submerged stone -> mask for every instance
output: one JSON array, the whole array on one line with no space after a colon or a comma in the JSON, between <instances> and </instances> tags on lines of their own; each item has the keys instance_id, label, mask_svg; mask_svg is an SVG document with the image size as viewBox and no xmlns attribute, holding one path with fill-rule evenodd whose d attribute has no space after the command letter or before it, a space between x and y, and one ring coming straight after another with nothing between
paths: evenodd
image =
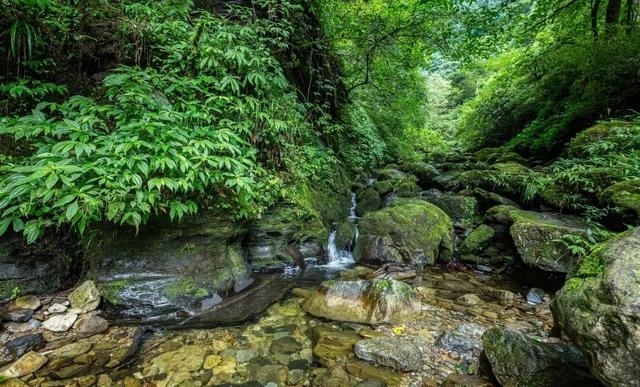
<instances>
[{"instance_id":1,"label":"submerged stone","mask_svg":"<svg viewBox=\"0 0 640 387\"><path fill-rule=\"evenodd\" d=\"M354 347L355 354L361 359L375 363L379 365L391 367L398 370L405 371L419 371L422 367L422 355L426 344L420 337L414 336L382 336L378 337L361 340Z\"/></svg>"}]
</instances>

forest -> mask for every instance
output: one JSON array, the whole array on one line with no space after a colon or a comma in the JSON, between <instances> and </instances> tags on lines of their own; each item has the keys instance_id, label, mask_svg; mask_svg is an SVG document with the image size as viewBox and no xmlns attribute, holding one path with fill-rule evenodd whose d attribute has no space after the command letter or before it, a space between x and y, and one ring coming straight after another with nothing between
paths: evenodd
<instances>
[{"instance_id":1,"label":"forest","mask_svg":"<svg viewBox=\"0 0 640 387\"><path fill-rule=\"evenodd\" d=\"M141 316L128 314L125 294L133 288L125 268L151 266L144 281L184 270L185 277L157 285L163 300L151 305L172 324L184 316L194 329L214 320L205 304L231 300L247 288L260 292L258 273L304 269L310 261L336 258L336 248L372 271L353 275L367 282L365 298L396 292L421 298L412 308L428 302L424 283L379 272L399 263L404 274L435 284L430 269L444 280L465 282L449 272L505 274L522 285L521 295L476 289L480 298L545 306L545 311L513 306L519 322L539 312L543 341L560 330L579 347L582 371L564 371L566 349L537 349L526 352L550 355L554 366L519 379L495 365L507 358L502 340L527 341L525 337L488 329L481 339L494 371L489 382L505 386L566 386L588 374L585 386L638 386L640 375L632 362L639 358L640 166L640 1L636 0L263 0L0 0L0 322L7 320L3 305L31 292L55 292L89 279L97 282L103 303L120 308L114 325L125 326ZM371 378L398 386L403 376L367 374L348 360L314 352L314 361L326 369L344 367L345 379L315 370L313 384L278 381L279 385L348 386ZM357 321L314 309L320 301L299 290L301 312L332 320L375 325L390 321ZM471 344L470 356L453 355L457 374L481 375L476 365L481 348ZM396 338L421 330L413 319L382 332ZM437 288L465 308L476 307L467 294ZM105 274L123 253L140 263ZM44 280L37 262L51 261L56 281ZM488 307L467 314L484 319L503 314ZM168 250L184 262L159 269ZM20 264L42 277L21 283ZM294 286L278 285L266 307ZM420 372L395 362L378 364L403 372ZM0 341L0 366L13 357ZM332 293L334 279L321 283L319 293ZM0 367L0 384L12 376ZM529 299L533 288L540 292L539 302ZM355 355L369 362L355 344Z\"/></svg>"},{"instance_id":2,"label":"forest","mask_svg":"<svg viewBox=\"0 0 640 387\"><path fill-rule=\"evenodd\" d=\"M531 198L551 185L561 190L553 204L585 212L605 185L638 176L637 142L638 58L636 2L526 1L321 1L308 4L291 1L214 2L169 1L158 7L133 1L79 3L53 0L11 0L2 9L2 84L0 234L9 229L22 233L32 243L49 227L71 226L80 235L91 222L106 221L138 227L156 213L178 220L205 207L230 212L238 219L256 217L278 200L297 200L294 188L299 180L330 182L332 171L339 166L355 174L395 160L416 161L489 147L513 150L542 164L562 156L550 174L526 176L526 195ZM623 132L588 144L575 155L561 153L572 138L595 123L617 119ZM498 173L495 184L508 184Z\"/></svg>"}]
</instances>

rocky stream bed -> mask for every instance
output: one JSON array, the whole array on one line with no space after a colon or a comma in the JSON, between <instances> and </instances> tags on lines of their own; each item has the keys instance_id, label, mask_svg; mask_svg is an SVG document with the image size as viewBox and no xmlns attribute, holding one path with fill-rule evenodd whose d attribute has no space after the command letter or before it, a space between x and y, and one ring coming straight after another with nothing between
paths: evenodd
<instances>
[{"instance_id":1,"label":"rocky stream bed","mask_svg":"<svg viewBox=\"0 0 640 387\"><path fill-rule=\"evenodd\" d=\"M86 281L67 291L47 294L46 289L61 288L50 273L72 269L78 261L40 248L27 260L16 235L0 240L0 288L4 294L18 283L27 295L0 303L0 383L1 387L38 386L106 387L241 386L270 387L299 386L335 387L339 386L550 387L577 386L640 387L640 300L640 227L620 233L579 259L566 242L590 237L587 225L578 217L551 211L545 206L520 208L510 188L490 192L485 170L514 173L529 168L510 160L481 161L482 153L433 166L421 162L379 169L373 178L351 184L352 192L314 193L314 204L324 207L311 214L289 204L275 207L251 224L242 224L208 214L188 219L177 225L155 220L136 235L108 226L92 240L82 242Z\"/></svg>"}]
</instances>

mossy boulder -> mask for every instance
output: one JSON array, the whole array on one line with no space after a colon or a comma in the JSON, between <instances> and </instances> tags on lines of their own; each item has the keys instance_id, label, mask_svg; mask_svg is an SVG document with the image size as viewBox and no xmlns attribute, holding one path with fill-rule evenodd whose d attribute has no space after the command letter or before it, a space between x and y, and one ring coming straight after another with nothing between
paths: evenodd
<instances>
[{"instance_id":1,"label":"mossy boulder","mask_svg":"<svg viewBox=\"0 0 640 387\"><path fill-rule=\"evenodd\" d=\"M472 159L482 162L489 163L493 162L497 156L502 153L501 148L490 147L488 148L484 148L477 151L472 154Z\"/></svg>"},{"instance_id":2,"label":"mossy boulder","mask_svg":"<svg viewBox=\"0 0 640 387\"><path fill-rule=\"evenodd\" d=\"M512 152L508 152L502 153L497 155L494 162L497 163L516 163L524 166L528 164L528 160L521 156L517 153L510 151Z\"/></svg>"},{"instance_id":3,"label":"mossy boulder","mask_svg":"<svg viewBox=\"0 0 640 387\"><path fill-rule=\"evenodd\" d=\"M356 215L362 216L369 212L378 210L381 206L381 201L380 194L375 189L371 188L367 188L360 193L357 197Z\"/></svg>"},{"instance_id":4,"label":"mossy boulder","mask_svg":"<svg viewBox=\"0 0 640 387\"><path fill-rule=\"evenodd\" d=\"M490 222L500 223L510 225L509 232L520 256L525 263L538 267L543 270L568 273L576 267L578 256L571 252L570 245L574 239L587 237L586 225L577 217L552 213L542 213L520 210L510 205L499 205L488 210L485 219Z\"/></svg>"},{"instance_id":5,"label":"mossy boulder","mask_svg":"<svg viewBox=\"0 0 640 387\"><path fill-rule=\"evenodd\" d=\"M374 189L378 192L380 196L384 196L394 191L395 187L394 186L393 180L376 180L372 185Z\"/></svg>"},{"instance_id":6,"label":"mossy boulder","mask_svg":"<svg viewBox=\"0 0 640 387\"><path fill-rule=\"evenodd\" d=\"M354 252L354 259L361 261L382 264L388 262L404 262L419 267L433 264L439 259L446 261L451 258L453 250L453 242L452 221L446 213L436 206L419 199L396 199L388 207L378 211L368 213L359 220L360 237L358 238Z\"/></svg>"},{"instance_id":7,"label":"mossy boulder","mask_svg":"<svg viewBox=\"0 0 640 387\"><path fill-rule=\"evenodd\" d=\"M568 149L568 155L575 157L585 157L591 155L595 150L593 145L602 142L606 142L608 150L624 148L638 144L637 140L640 136L640 127L634 121L626 121L612 120L605 122L600 122L581 132L573 138Z\"/></svg>"},{"instance_id":8,"label":"mossy boulder","mask_svg":"<svg viewBox=\"0 0 640 387\"><path fill-rule=\"evenodd\" d=\"M460 247L460 252L463 254L479 254L485 248L486 248L494 237L495 233L495 229L493 227L483 224L482 224L471 231L465 239L463 243Z\"/></svg>"},{"instance_id":9,"label":"mossy boulder","mask_svg":"<svg viewBox=\"0 0 640 387\"><path fill-rule=\"evenodd\" d=\"M344 250L348 250L355 240L357 231L355 223L348 219L346 219L340 223L339 223L336 229L335 244L338 249Z\"/></svg>"},{"instance_id":10,"label":"mossy boulder","mask_svg":"<svg viewBox=\"0 0 640 387\"><path fill-rule=\"evenodd\" d=\"M374 174L377 180L392 180L397 182L408 181L413 181L414 183L418 181L418 178L414 175L410 173L403 172L395 168L391 168L387 167L387 168L376 171Z\"/></svg>"},{"instance_id":11,"label":"mossy boulder","mask_svg":"<svg viewBox=\"0 0 640 387\"><path fill-rule=\"evenodd\" d=\"M432 165L424 162L408 162L401 165L400 168L401 171L409 173L413 175L418 179L417 183L422 189L426 189L431 188L434 178L440 175L440 171Z\"/></svg>"},{"instance_id":12,"label":"mossy boulder","mask_svg":"<svg viewBox=\"0 0 640 387\"><path fill-rule=\"evenodd\" d=\"M477 215L477 209L478 203L475 197L471 196L464 196L447 193L443 193L435 189L433 189L423 192L421 197L425 200L437 206L441 209L454 221L461 221L465 227L470 227Z\"/></svg>"},{"instance_id":13,"label":"mossy boulder","mask_svg":"<svg viewBox=\"0 0 640 387\"><path fill-rule=\"evenodd\" d=\"M337 321L373 324L390 323L399 324L410 321L419 314L421 307L420 301L412 287L404 282L388 279L376 279L372 280L342 281L331 280L323 282L317 290L304 302L303 307L306 312L315 316Z\"/></svg>"},{"instance_id":14,"label":"mossy boulder","mask_svg":"<svg viewBox=\"0 0 640 387\"><path fill-rule=\"evenodd\" d=\"M418 196L420 192L420 187L413 181L409 180L405 180L400 183L396 188L396 192L399 197L403 197L407 198L414 197Z\"/></svg>"},{"instance_id":15,"label":"mossy boulder","mask_svg":"<svg viewBox=\"0 0 640 387\"><path fill-rule=\"evenodd\" d=\"M563 331L584 353L592 373L606 386L629 387L640 385L640 369L637 364L640 357L640 228L636 228L619 235L597 246L592 253L582 260L577 269L557 294L552 304L553 315Z\"/></svg>"},{"instance_id":16,"label":"mossy boulder","mask_svg":"<svg viewBox=\"0 0 640 387\"><path fill-rule=\"evenodd\" d=\"M495 327L486 331L482 336L482 342L485 354L490 363L493 374L503 387L549 387L598 386L598 382L589 375L584 358L577 348L561 343L545 343L539 339L527 336L519 332L500 327Z\"/></svg>"},{"instance_id":17,"label":"mossy boulder","mask_svg":"<svg viewBox=\"0 0 640 387\"><path fill-rule=\"evenodd\" d=\"M605 189L601 195L601 200L606 203L611 204L622 209L634 211L638 215L640 216L640 179L631 179L617 183Z\"/></svg>"},{"instance_id":18,"label":"mossy boulder","mask_svg":"<svg viewBox=\"0 0 640 387\"><path fill-rule=\"evenodd\" d=\"M110 312L114 320L136 321L141 322L149 321L160 322L180 314L190 315L196 313L207 305L207 299L218 297L217 293L229 292L239 282L247 281L249 274L241 243L247 229L239 222L205 213L185 219L179 224L171 223L166 219L155 219L142 227L137 235L129 230L107 226L92 231L83 242L85 249L85 258L89 264L87 276L94 281L101 294L111 305Z\"/></svg>"}]
</instances>

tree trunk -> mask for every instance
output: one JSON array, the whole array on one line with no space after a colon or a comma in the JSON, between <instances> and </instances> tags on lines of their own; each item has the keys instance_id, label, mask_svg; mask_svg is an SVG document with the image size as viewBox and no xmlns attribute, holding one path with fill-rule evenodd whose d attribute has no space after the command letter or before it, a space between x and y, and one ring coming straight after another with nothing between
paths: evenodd
<instances>
[{"instance_id":1,"label":"tree trunk","mask_svg":"<svg viewBox=\"0 0 640 387\"><path fill-rule=\"evenodd\" d=\"M622 0L609 0L607 4L605 23L605 31L607 36L610 37L615 35L617 31L620 17L621 7Z\"/></svg>"},{"instance_id":2,"label":"tree trunk","mask_svg":"<svg viewBox=\"0 0 640 387\"><path fill-rule=\"evenodd\" d=\"M594 39L597 39L598 35L598 15L601 2L601 0L595 0L592 5L591 10L591 25L592 33L594 37Z\"/></svg>"}]
</instances>

